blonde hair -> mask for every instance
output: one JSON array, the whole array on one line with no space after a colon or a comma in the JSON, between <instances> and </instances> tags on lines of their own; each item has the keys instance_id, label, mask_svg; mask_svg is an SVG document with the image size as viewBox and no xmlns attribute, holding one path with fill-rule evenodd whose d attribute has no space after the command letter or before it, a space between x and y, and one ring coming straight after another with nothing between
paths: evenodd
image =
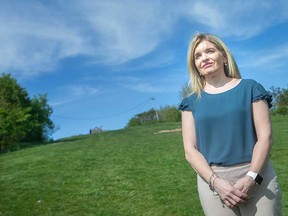
<instances>
[{"instance_id":1,"label":"blonde hair","mask_svg":"<svg viewBox=\"0 0 288 216\"><path fill-rule=\"evenodd\" d=\"M208 41L214 44L215 46L227 60L227 66L225 63L224 67L224 71L226 76L233 78L241 78L241 75L236 62L234 58L228 48L221 39L214 35L210 34L200 33L196 33L198 34L195 34L191 41L189 45L187 59L188 66L188 70L190 75L190 84L191 94L196 93L199 98L201 95L201 91L204 89L205 85L205 77L200 75L200 74L196 67L195 63L195 59L194 55L196 47L198 46L200 42L204 41Z\"/></svg>"}]
</instances>

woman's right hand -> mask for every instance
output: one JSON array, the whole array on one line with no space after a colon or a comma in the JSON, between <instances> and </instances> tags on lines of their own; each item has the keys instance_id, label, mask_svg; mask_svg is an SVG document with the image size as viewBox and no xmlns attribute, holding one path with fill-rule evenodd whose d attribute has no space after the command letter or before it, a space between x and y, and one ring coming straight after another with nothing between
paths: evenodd
<instances>
[{"instance_id":1,"label":"woman's right hand","mask_svg":"<svg viewBox=\"0 0 288 216\"><path fill-rule=\"evenodd\" d=\"M218 177L218 178L215 179L214 184L214 188L215 190L219 195L221 199L225 204L226 205L231 208L238 205L245 204L248 198L248 195L240 190L238 188L234 187L232 183L224 179Z\"/></svg>"}]
</instances>

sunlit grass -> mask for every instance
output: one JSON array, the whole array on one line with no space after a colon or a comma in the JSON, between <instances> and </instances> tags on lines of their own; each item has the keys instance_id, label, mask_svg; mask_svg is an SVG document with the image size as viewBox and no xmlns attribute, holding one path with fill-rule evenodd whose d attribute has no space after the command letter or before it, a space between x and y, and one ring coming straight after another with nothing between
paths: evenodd
<instances>
[{"instance_id":1,"label":"sunlit grass","mask_svg":"<svg viewBox=\"0 0 288 216\"><path fill-rule=\"evenodd\" d=\"M4 154L0 156L0 215L144 215L203 215L197 194L196 183L196 176L185 160L182 145L181 132L153 134L159 130L179 128L181 123L166 123L107 132L91 135L72 137L55 143ZM287 211L287 154L287 132L288 128L287 119L278 118L273 120L275 133L275 143L271 157L279 178L283 193L283 204L284 216Z\"/></svg>"}]
</instances>

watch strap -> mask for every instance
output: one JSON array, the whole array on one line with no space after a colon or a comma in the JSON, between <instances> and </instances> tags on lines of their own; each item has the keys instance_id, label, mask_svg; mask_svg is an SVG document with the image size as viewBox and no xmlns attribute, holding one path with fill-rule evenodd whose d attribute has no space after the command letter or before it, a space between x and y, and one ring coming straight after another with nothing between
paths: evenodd
<instances>
[{"instance_id":1,"label":"watch strap","mask_svg":"<svg viewBox=\"0 0 288 216\"><path fill-rule=\"evenodd\" d=\"M249 172L245 175L249 176L259 185L262 183L263 179L261 175L257 173L251 171L247 171Z\"/></svg>"}]
</instances>

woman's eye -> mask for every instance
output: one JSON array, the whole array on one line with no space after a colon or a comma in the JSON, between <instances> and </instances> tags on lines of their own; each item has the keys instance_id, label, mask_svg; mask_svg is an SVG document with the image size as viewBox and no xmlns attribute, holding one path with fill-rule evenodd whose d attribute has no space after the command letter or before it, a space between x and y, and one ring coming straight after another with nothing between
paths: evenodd
<instances>
[{"instance_id":1,"label":"woman's eye","mask_svg":"<svg viewBox=\"0 0 288 216\"><path fill-rule=\"evenodd\" d=\"M205 52L209 53L213 53L215 51L213 49L209 49Z\"/></svg>"}]
</instances>

